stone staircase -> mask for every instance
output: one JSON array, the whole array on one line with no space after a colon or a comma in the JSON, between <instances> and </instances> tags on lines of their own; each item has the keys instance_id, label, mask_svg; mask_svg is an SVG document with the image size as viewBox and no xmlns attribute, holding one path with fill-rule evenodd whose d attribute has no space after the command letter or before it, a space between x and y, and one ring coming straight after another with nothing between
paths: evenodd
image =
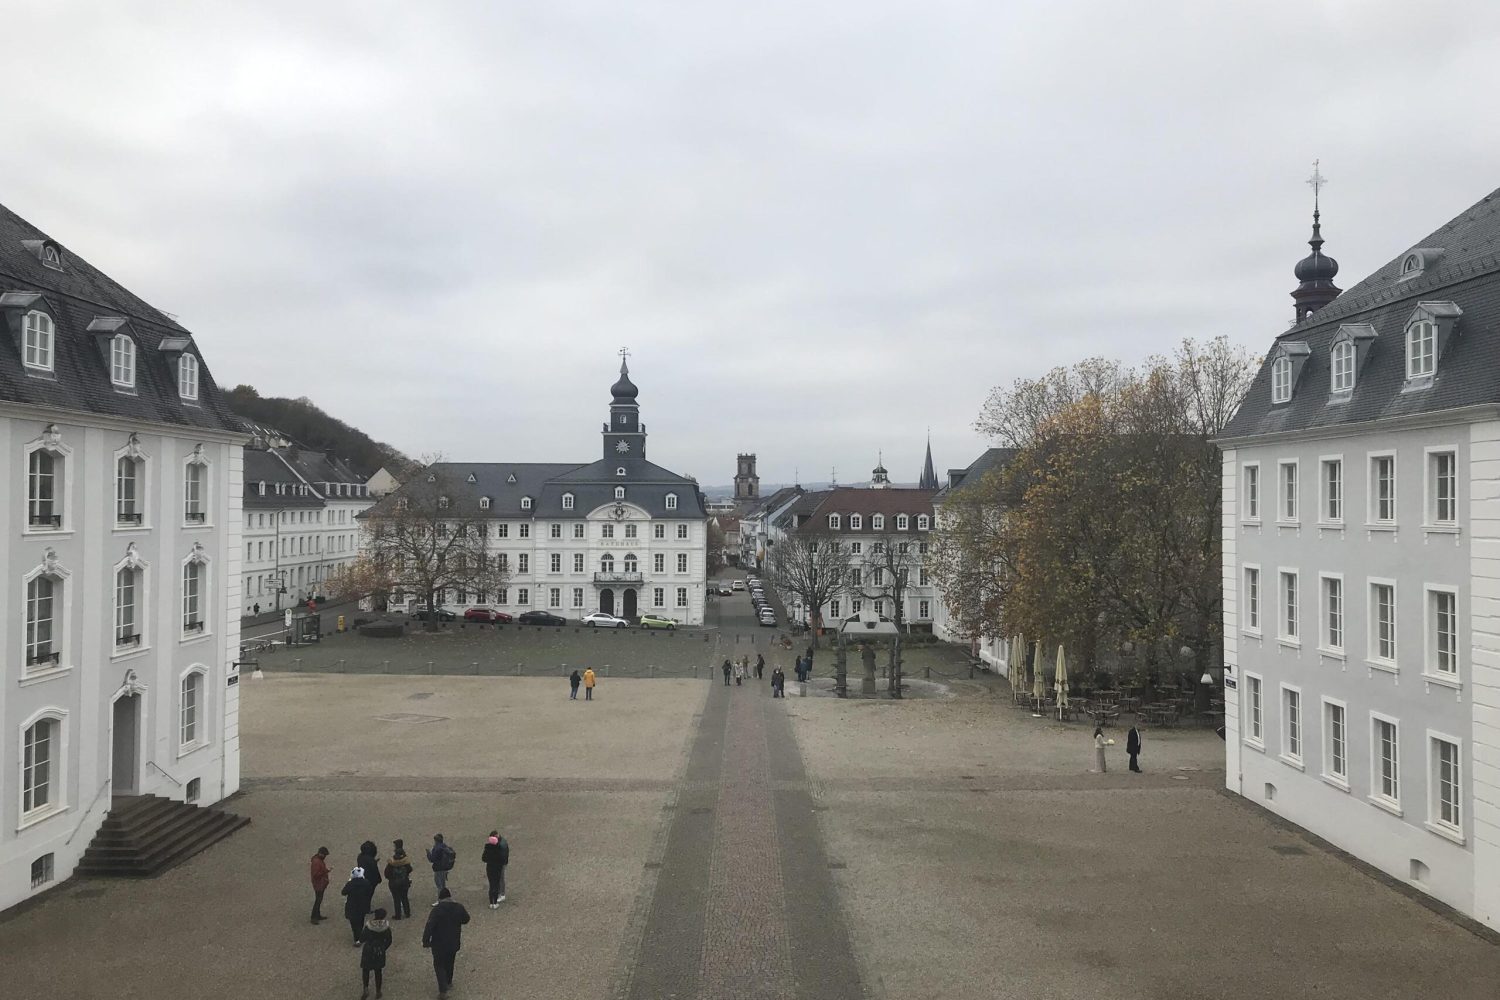
<instances>
[{"instance_id":1,"label":"stone staircase","mask_svg":"<svg viewBox=\"0 0 1500 1000\"><path fill-rule=\"evenodd\" d=\"M75 872L79 876L108 876L149 877L157 875L197 854L250 822L248 818L225 812L219 808L197 806L151 795L115 797L110 811L83 856Z\"/></svg>"}]
</instances>

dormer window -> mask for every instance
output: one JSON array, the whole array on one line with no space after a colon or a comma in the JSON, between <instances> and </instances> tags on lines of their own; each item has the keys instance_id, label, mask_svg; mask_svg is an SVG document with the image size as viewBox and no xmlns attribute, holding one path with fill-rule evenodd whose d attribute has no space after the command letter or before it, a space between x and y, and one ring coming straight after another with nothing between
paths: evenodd
<instances>
[{"instance_id":1,"label":"dormer window","mask_svg":"<svg viewBox=\"0 0 1500 1000\"><path fill-rule=\"evenodd\" d=\"M532 497L526 496L521 499L521 510L532 510Z\"/></svg>"},{"instance_id":2,"label":"dormer window","mask_svg":"<svg viewBox=\"0 0 1500 1000\"><path fill-rule=\"evenodd\" d=\"M909 529L909 516L906 514L898 514L896 520L896 525L898 530L905 531Z\"/></svg>"},{"instance_id":3,"label":"dormer window","mask_svg":"<svg viewBox=\"0 0 1500 1000\"><path fill-rule=\"evenodd\" d=\"M1419 321L1408 327L1406 343L1406 378L1411 379L1432 375L1435 369L1436 353L1436 326L1430 321Z\"/></svg>"},{"instance_id":4,"label":"dormer window","mask_svg":"<svg viewBox=\"0 0 1500 1000\"><path fill-rule=\"evenodd\" d=\"M438 497L438 509L448 509L450 505L450 498L446 495Z\"/></svg>"},{"instance_id":5,"label":"dormer window","mask_svg":"<svg viewBox=\"0 0 1500 1000\"><path fill-rule=\"evenodd\" d=\"M193 401L199 399L199 362L195 355L188 353L183 353L178 360L178 377L179 395L181 399Z\"/></svg>"},{"instance_id":6,"label":"dormer window","mask_svg":"<svg viewBox=\"0 0 1500 1000\"><path fill-rule=\"evenodd\" d=\"M917 526L919 531L925 531L930 529L930 520L929 516L925 514L920 514L917 519Z\"/></svg>"},{"instance_id":7,"label":"dormer window","mask_svg":"<svg viewBox=\"0 0 1500 1000\"><path fill-rule=\"evenodd\" d=\"M112 383L118 387L134 388L136 380L136 348L133 340L125 334L118 334L111 339L110 362Z\"/></svg>"},{"instance_id":8,"label":"dormer window","mask_svg":"<svg viewBox=\"0 0 1500 1000\"><path fill-rule=\"evenodd\" d=\"M872 516L872 530L879 531L884 530L884 515L880 514L876 514Z\"/></svg>"},{"instance_id":9,"label":"dormer window","mask_svg":"<svg viewBox=\"0 0 1500 1000\"><path fill-rule=\"evenodd\" d=\"M484 510L489 510L491 502L489 497L485 496L480 498L479 503L479 509Z\"/></svg>"},{"instance_id":10,"label":"dormer window","mask_svg":"<svg viewBox=\"0 0 1500 1000\"><path fill-rule=\"evenodd\" d=\"M1402 263L1401 274L1403 278L1408 278L1420 273L1423 269L1420 256L1416 254L1409 254Z\"/></svg>"},{"instance_id":11,"label":"dormer window","mask_svg":"<svg viewBox=\"0 0 1500 1000\"><path fill-rule=\"evenodd\" d=\"M667 493L665 499L665 506L667 510L676 510L678 506L678 496L674 493Z\"/></svg>"},{"instance_id":12,"label":"dormer window","mask_svg":"<svg viewBox=\"0 0 1500 1000\"><path fill-rule=\"evenodd\" d=\"M841 519L839 514L834 513L829 515L828 516L828 527L832 530L840 530Z\"/></svg>"},{"instance_id":13,"label":"dormer window","mask_svg":"<svg viewBox=\"0 0 1500 1000\"><path fill-rule=\"evenodd\" d=\"M1355 381L1355 345L1350 341L1344 340L1335 344L1331 353L1331 390L1336 393L1351 391Z\"/></svg>"},{"instance_id":14,"label":"dormer window","mask_svg":"<svg viewBox=\"0 0 1500 1000\"><path fill-rule=\"evenodd\" d=\"M575 496L571 493L565 493L562 497L562 508L565 510L570 510L574 509L575 503Z\"/></svg>"},{"instance_id":15,"label":"dormer window","mask_svg":"<svg viewBox=\"0 0 1500 1000\"><path fill-rule=\"evenodd\" d=\"M623 477L627 475L627 471L625 467L617 467L616 472L617 477Z\"/></svg>"},{"instance_id":16,"label":"dormer window","mask_svg":"<svg viewBox=\"0 0 1500 1000\"><path fill-rule=\"evenodd\" d=\"M45 266L58 270L62 270L62 265L60 253L58 249L54 244L47 242L42 245L41 260Z\"/></svg>"},{"instance_id":17,"label":"dormer window","mask_svg":"<svg viewBox=\"0 0 1500 1000\"><path fill-rule=\"evenodd\" d=\"M407 511L409 507L408 499L404 498L398 498L395 505L397 511Z\"/></svg>"},{"instance_id":18,"label":"dormer window","mask_svg":"<svg viewBox=\"0 0 1500 1000\"><path fill-rule=\"evenodd\" d=\"M25 367L52 372L54 365L54 352L55 330L52 318L44 312L34 310L27 313L24 318L23 353L23 362Z\"/></svg>"},{"instance_id":19,"label":"dormer window","mask_svg":"<svg viewBox=\"0 0 1500 1000\"><path fill-rule=\"evenodd\" d=\"M262 496L266 496L266 483L263 481L259 481L258 486L258 495Z\"/></svg>"},{"instance_id":20,"label":"dormer window","mask_svg":"<svg viewBox=\"0 0 1500 1000\"><path fill-rule=\"evenodd\" d=\"M862 515L858 514L851 514L849 521L849 526L850 530L861 530L863 526L863 522Z\"/></svg>"},{"instance_id":21,"label":"dormer window","mask_svg":"<svg viewBox=\"0 0 1500 1000\"><path fill-rule=\"evenodd\" d=\"M1292 375L1292 367L1290 359L1281 356L1273 362L1271 373L1272 385L1272 403L1283 403L1289 401L1291 397Z\"/></svg>"},{"instance_id":22,"label":"dormer window","mask_svg":"<svg viewBox=\"0 0 1500 1000\"><path fill-rule=\"evenodd\" d=\"M1408 281L1421 275L1437 263L1444 251L1440 248L1415 248L1403 259L1399 270L1398 281Z\"/></svg>"},{"instance_id":23,"label":"dormer window","mask_svg":"<svg viewBox=\"0 0 1500 1000\"><path fill-rule=\"evenodd\" d=\"M625 497L625 488L622 486L617 486L614 491L614 498L617 500L623 500Z\"/></svg>"}]
</instances>

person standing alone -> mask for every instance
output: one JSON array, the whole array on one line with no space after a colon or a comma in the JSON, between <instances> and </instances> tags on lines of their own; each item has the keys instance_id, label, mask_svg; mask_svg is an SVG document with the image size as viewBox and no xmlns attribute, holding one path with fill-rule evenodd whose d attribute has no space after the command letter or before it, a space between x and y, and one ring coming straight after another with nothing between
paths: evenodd
<instances>
[{"instance_id":1,"label":"person standing alone","mask_svg":"<svg viewBox=\"0 0 1500 1000\"><path fill-rule=\"evenodd\" d=\"M498 909L499 904L506 900L505 871L509 858L509 846L504 837L499 834L498 830L492 830L483 849L482 858L485 865L489 886L489 904L491 909Z\"/></svg>"},{"instance_id":2,"label":"person standing alone","mask_svg":"<svg viewBox=\"0 0 1500 1000\"><path fill-rule=\"evenodd\" d=\"M446 998L452 986L456 956L461 947L462 925L469 923L470 916L463 906L451 898L449 890L445 888L440 891L437 903L432 907L423 932L422 947L431 949L440 1000Z\"/></svg>"},{"instance_id":3,"label":"person standing alone","mask_svg":"<svg viewBox=\"0 0 1500 1000\"><path fill-rule=\"evenodd\" d=\"M764 668L764 656L758 653L755 668L755 673L754 675L756 679L762 679Z\"/></svg>"},{"instance_id":4,"label":"person standing alone","mask_svg":"<svg viewBox=\"0 0 1500 1000\"><path fill-rule=\"evenodd\" d=\"M325 847L320 847L311 859L310 868L311 882L315 895L311 913L311 923L316 924L325 919L321 913L321 905L324 894L330 882L330 875L326 860L330 851Z\"/></svg>"},{"instance_id":5,"label":"person standing alone","mask_svg":"<svg viewBox=\"0 0 1500 1000\"><path fill-rule=\"evenodd\" d=\"M1137 724L1132 726L1127 736L1126 749L1129 759L1129 769L1133 772L1142 773L1138 761L1138 757L1141 752L1143 744L1143 739Z\"/></svg>"},{"instance_id":6,"label":"person standing alone","mask_svg":"<svg viewBox=\"0 0 1500 1000\"><path fill-rule=\"evenodd\" d=\"M585 701L591 701L594 688L596 684L596 674L590 666L585 671L583 675L583 682L585 690Z\"/></svg>"},{"instance_id":7,"label":"person standing alone","mask_svg":"<svg viewBox=\"0 0 1500 1000\"><path fill-rule=\"evenodd\" d=\"M427 852L427 859L432 866L435 885L439 892L440 899L446 888L447 878L456 861L456 853L450 846L445 843L443 835L439 833L434 836L433 846Z\"/></svg>"},{"instance_id":8,"label":"person standing alone","mask_svg":"<svg viewBox=\"0 0 1500 1000\"><path fill-rule=\"evenodd\" d=\"M732 669L731 660L725 659L722 665L722 670L725 686L730 686Z\"/></svg>"},{"instance_id":9,"label":"person standing alone","mask_svg":"<svg viewBox=\"0 0 1500 1000\"><path fill-rule=\"evenodd\" d=\"M412 863L404 851L404 840L396 839L393 845L393 854L385 868L385 878L393 900L393 919L409 918L411 914L409 898L412 875Z\"/></svg>"},{"instance_id":10,"label":"person standing alone","mask_svg":"<svg viewBox=\"0 0 1500 1000\"><path fill-rule=\"evenodd\" d=\"M578 670L574 669L571 674L569 679L570 687L570 700L576 700L582 679Z\"/></svg>"}]
</instances>

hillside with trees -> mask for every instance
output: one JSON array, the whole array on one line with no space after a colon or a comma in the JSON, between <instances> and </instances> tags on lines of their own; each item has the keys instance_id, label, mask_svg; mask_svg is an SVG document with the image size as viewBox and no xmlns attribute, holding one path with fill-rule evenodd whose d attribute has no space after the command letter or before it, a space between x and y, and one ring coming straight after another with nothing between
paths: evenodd
<instances>
[{"instance_id":1,"label":"hillside with trees","mask_svg":"<svg viewBox=\"0 0 1500 1000\"><path fill-rule=\"evenodd\" d=\"M252 386L241 384L228 392L229 405L235 413L246 419L281 432L305 447L326 452L347 462L357 471L368 477L385 465L395 471L412 466L411 460L389 444L376 441L361 431L328 414L306 397L294 399L260 396Z\"/></svg>"}]
</instances>

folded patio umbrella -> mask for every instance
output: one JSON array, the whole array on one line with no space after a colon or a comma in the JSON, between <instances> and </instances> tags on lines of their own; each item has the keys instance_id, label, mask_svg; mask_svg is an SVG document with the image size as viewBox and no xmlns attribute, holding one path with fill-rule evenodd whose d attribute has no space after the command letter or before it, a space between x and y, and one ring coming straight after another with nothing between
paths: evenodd
<instances>
[{"instance_id":1,"label":"folded patio umbrella","mask_svg":"<svg viewBox=\"0 0 1500 1000\"><path fill-rule=\"evenodd\" d=\"M1059 718L1061 719L1063 710L1068 707L1068 681L1064 647L1061 643L1058 648L1056 659L1055 684L1057 693L1057 704L1059 712Z\"/></svg>"},{"instance_id":2,"label":"folded patio umbrella","mask_svg":"<svg viewBox=\"0 0 1500 1000\"><path fill-rule=\"evenodd\" d=\"M1039 638L1035 644L1035 656L1033 670L1034 681L1033 686L1033 695L1040 700L1045 697L1045 687L1042 670L1043 658L1042 643Z\"/></svg>"}]
</instances>

